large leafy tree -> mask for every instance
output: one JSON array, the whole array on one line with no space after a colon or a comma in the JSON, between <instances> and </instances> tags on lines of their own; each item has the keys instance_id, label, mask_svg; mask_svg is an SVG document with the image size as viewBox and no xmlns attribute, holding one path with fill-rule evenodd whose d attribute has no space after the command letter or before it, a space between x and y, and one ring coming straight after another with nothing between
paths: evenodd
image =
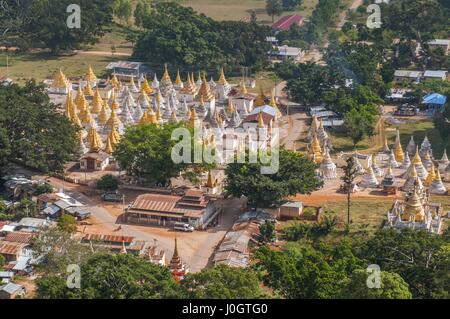
<instances>
[{"instance_id":1,"label":"large leafy tree","mask_svg":"<svg viewBox=\"0 0 450 319\"><path fill-rule=\"evenodd\" d=\"M438 236L425 231L406 229L399 232L390 228L389 230L380 230L363 246L360 256L372 263L377 264L385 271L392 272L397 272L408 284L414 298L432 298L437 295L441 295L448 287L448 270L450 251L448 248L450 235Z\"/></svg>"},{"instance_id":2,"label":"large leafy tree","mask_svg":"<svg viewBox=\"0 0 450 319\"><path fill-rule=\"evenodd\" d=\"M176 298L180 296L180 290L168 268L153 264L139 257L129 254L120 254L116 255L108 254L95 254L84 263L80 265L81 273L81 278L80 289L69 289L65 284L65 278L53 276L45 276L37 280L37 298L72 298L95 299L130 299L141 298L145 299L166 298Z\"/></svg>"},{"instance_id":3,"label":"large leafy tree","mask_svg":"<svg viewBox=\"0 0 450 319\"><path fill-rule=\"evenodd\" d=\"M278 203L289 196L293 196L297 194L308 194L322 186L322 181L319 180L315 174L316 165L300 154L281 148L279 152L279 170L273 174L261 174L262 165L258 159L257 163L250 163L249 158L249 150L245 152L246 159L245 163L238 163L237 160L227 166L226 171L226 194L237 197L246 196L251 204L261 207L265 207Z\"/></svg>"},{"instance_id":4,"label":"large leafy tree","mask_svg":"<svg viewBox=\"0 0 450 319\"><path fill-rule=\"evenodd\" d=\"M182 286L186 292L187 298L202 299L253 299L265 297L265 295L261 288L257 274L252 269L245 269L235 268L224 265L219 265L212 268L206 268L197 273L188 274L182 282Z\"/></svg>"},{"instance_id":5,"label":"large leafy tree","mask_svg":"<svg viewBox=\"0 0 450 319\"><path fill-rule=\"evenodd\" d=\"M165 184L169 182L170 178L178 176L180 172L188 172L189 176L194 175L193 179L200 173L207 169L214 167L214 164L202 163L178 163L172 159L172 148L181 140L172 140L171 137L174 130L178 128L186 128L184 121L177 124L167 124L163 126L159 126L152 124L144 124L128 127L120 142L117 146L114 154L121 168L126 170L128 174L144 183L150 184L154 184L158 183ZM192 139L191 150L183 150L191 152L191 161L194 162L194 139ZM191 136L194 136L192 130L189 130Z\"/></svg>"},{"instance_id":6,"label":"large leafy tree","mask_svg":"<svg viewBox=\"0 0 450 319\"><path fill-rule=\"evenodd\" d=\"M257 261L255 267L262 272L264 283L270 287L277 293L286 298L335 298L341 296L341 291L346 285L348 281L348 277L355 269L359 269L363 264L361 260L354 256L348 243L342 243L334 247L323 245L319 248L315 248L309 245L302 245L295 243L290 243L289 245L285 245L281 251L273 251L266 247L262 247L254 254Z\"/></svg>"},{"instance_id":7,"label":"large leafy tree","mask_svg":"<svg viewBox=\"0 0 450 319\"><path fill-rule=\"evenodd\" d=\"M197 13L191 8L187 8L172 2L159 2L154 4L153 9L149 11L143 7L139 14L139 20L145 29L138 38L133 54L134 58L140 59L156 66L168 63L171 67L178 68L182 71L190 71L194 68L216 72L220 66L236 67L238 72L240 66L257 67L263 66L267 60L267 52L271 47L264 39L270 32L269 28L257 24L234 21L219 22Z\"/></svg>"},{"instance_id":8,"label":"large leafy tree","mask_svg":"<svg viewBox=\"0 0 450 319\"><path fill-rule=\"evenodd\" d=\"M93 44L108 30L112 23L114 1L102 0L35 0L30 4L26 1L19 1L15 0L10 2L15 2L19 3L20 10L24 10L22 15L26 17L21 19L21 26L15 30L21 39L25 39L29 47L34 46L49 48L55 53L64 50L69 50L78 49L81 44ZM67 25L67 19L70 14L66 12L69 5L76 4L80 6L81 28L69 28Z\"/></svg>"},{"instance_id":9,"label":"large leafy tree","mask_svg":"<svg viewBox=\"0 0 450 319\"><path fill-rule=\"evenodd\" d=\"M362 106L358 109L354 108L347 112L344 117L345 123L346 132L351 139L355 148L358 142L362 141L364 137L373 135L375 119L374 115L367 111L366 106Z\"/></svg>"},{"instance_id":10,"label":"large leafy tree","mask_svg":"<svg viewBox=\"0 0 450 319\"><path fill-rule=\"evenodd\" d=\"M58 112L56 106L49 103L49 98L44 91L44 87L28 81L25 86L14 85L0 85L0 145L6 148L0 150L0 163L4 164L11 161L20 162L32 167L48 172L61 172L65 162L71 159L76 152L79 145L76 137L77 129L65 116Z\"/></svg>"},{"instance_id":11,"label":"large leafy tree","mask_svg":"<svg viewBox=\"0 0 450 319\"><path fill-rule=\"evenodd\" d=\"M269 16L271 16L272 20L273 23L274 21L274 17L277 16L281 15L283 11L283 5L281 0L266 0L266 11Z\"/></svg>"},{"instance_id":12,"label":"large leafy tree","mask_svg":"<svg viewBox=\"0 0 450 319\"><path fill-rule=\"evenodd\" d=\"M364 270L358 268L350 277L350 281L344 289L340 298L357 299L411 299L412 297L411 293L409 290L408 285L397 273L381 271L380 274L380 288L375 287L370 289L367 285L367 281L369 274Z\"/></svg>"}]
</instances>

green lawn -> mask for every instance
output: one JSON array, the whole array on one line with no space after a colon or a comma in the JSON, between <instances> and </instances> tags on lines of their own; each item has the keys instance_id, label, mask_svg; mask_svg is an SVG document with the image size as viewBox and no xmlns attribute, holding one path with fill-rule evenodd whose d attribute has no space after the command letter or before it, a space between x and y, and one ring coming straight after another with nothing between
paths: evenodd
<instances>
[{"instance_id":1,"label":"green lawn","mask_svg":"<svg viewBox=\"0 0 450 319\"><path fill-rule=\"evenodd\" d=\"M98 76L104 74L106 65L113 61L123 59L123 57L108 57L84 54L80 54L69 56L53 56L46 53L21 53L17 54L9 53L9 75L14 81L23 82L34 77L38 82L51 77L60 67L68 77L75 77L84 75L90 64ZM0 53L0 74L6 74L6 53Z\"/></svg>"},{"instance_id":2,"label":"green lawn","mask_svg":"<svg viewBox=\"0 0 450 319\"><path fill-rule=\"evenodd\" d=\"M257 14L257 18L259 22L270 24L272 23L271 17L268 16L265 9L266 0L183 0L180 4L191 7L195 10L204 14L216 20L222 21L225 20L242 20L249 21L251 11L254 10ZM299 10L295 12L305 17L309 17L319 0L304 0ZM283 15L291 14L294 12L284 12Z\"/></svg>"}]
</instances>

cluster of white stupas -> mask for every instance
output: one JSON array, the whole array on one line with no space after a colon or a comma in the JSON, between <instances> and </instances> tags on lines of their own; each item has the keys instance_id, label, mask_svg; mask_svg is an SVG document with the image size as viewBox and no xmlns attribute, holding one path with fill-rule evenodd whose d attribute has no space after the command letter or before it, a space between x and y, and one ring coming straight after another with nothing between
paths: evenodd
<instances>
[{"instance_id":1,"label":"cluster of white stupas","mask_svg":"<svg viewBox=\"0 0 450 319\"><path fill-rule=\"evenodd\" d=\"M253 127L262 129L266 136L260 137L271 143L271 132L281 115L274 97L268 98L262 92L258 95L248 93L244 80L237 86L233 87L226 80L223 69L217 82L212 79L208 82L205 74L199 73L196 81L193 73L189 73L185 82L182 81L179 71L173 83L166 66L160 81L155 74L151 84L144 75L137 79L131 77L129 82L124 83L115 75L105 80L97 78L90 66L85 76L76 84L72 84L60 69L47 89L51 93L67 95L63 110L68 118L82 129L80 140L80 155L88 153L101 153L112 154L127 126L142 123L150 123L157 126L186 120L189 127L202 129L203 144L215 147L220 144L227 154L215 153L222 158L220 162L243 146L234 141L222 144L225 137L234 134L228 129Z\"/></svg>"},{"instance_id":2,"label":"cluster of white stupas","mask_svg":"<svg viewBox=\"0 0 450 319\"><path fill-rule=\"evenodd\" d=\"M392 172L392 168L403 170L403 173L399 176L405 180L401 189L409 193L418 177L420 183L427 187L431 194L446 194L447 190L441 178L441 173L445 173L449 168L450 163L445 150L441 160L434 160L432 150L431 144L426 136L420 146L416 145L412 136L405 152L404 152L400 142L400 137L398 129L394 148L390 149L386 139L382 151L388 155L387 172L380 184L391 184L395 178ZM366 188L373 188L378 187L380 183L377 178L383 176L383 172L378 166L373 158L370 165L365 170L360 186Z\"/></svg>"}]
</instances>

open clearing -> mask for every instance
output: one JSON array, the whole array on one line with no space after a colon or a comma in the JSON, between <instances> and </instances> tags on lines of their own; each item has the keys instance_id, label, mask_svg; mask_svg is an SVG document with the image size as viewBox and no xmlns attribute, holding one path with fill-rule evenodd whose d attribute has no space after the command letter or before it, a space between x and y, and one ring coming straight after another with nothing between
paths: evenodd
<instances>
[{"instance_id":1,"label":"open clearing","mask_svg":"<svg viewBox=\"0 0 450 319\"><path fill-rule=\"evenodd\" d=\"M195 10L204 14L218 21L229 20L249 21L251 11L255 10L259 22L270 24L272 21L271 17L267 15L265 8L266 2L265 0L187 0L182 1L182 5L191 7ZM283 15L298 13L305 17L309 17L319 0L304 0L299 10L292 12L284 12Z\"/></svg>"}]
</instances>

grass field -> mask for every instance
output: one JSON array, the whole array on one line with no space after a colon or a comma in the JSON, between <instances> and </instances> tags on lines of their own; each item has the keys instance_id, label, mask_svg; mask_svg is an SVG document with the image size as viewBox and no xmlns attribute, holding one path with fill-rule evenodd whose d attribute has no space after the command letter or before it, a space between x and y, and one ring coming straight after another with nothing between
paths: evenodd
<instances>
[{"instance_id":1,"label":"grass field","mask_svg":"<svg viewBox=\"0 0 450 319\"><path fill-rule=\"evenodd\" d=\"M238 20L249 21L251 11L255 10L259 22L269 24L273 23L271 17L267 15L265 8L266 0L185 0L180 2L182 5L191 7L195 10L204 14L212 18L220 21L227 20ZM305 17L309 17L319 0L304 0L299 10L295 12ZM291 12L285 12L283 15L293 13Z\"/></svg>"}]
</instances>

